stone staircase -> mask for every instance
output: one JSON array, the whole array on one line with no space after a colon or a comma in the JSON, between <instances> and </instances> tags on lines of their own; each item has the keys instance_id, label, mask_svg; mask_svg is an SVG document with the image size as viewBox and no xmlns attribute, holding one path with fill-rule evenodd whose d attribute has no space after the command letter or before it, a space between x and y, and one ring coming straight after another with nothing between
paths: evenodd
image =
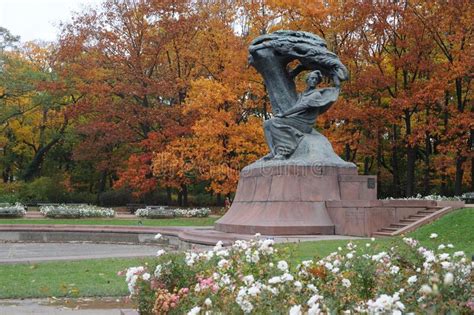
<instances>
[{"instance_id":1,"label":"stone staircase","mask_svg":"<svg viewBox=\"0 0 474 315\"><path fill-rule=\"evenodd\" d=\"M431 222L454 209L451 207L447 207L433 206L428 208L421 210L414 214L402 219L395 223L393 223L373 233L373 236L386 237L394 236L406 233L412 231L421 226Z\"/></svg>"}]
</instances>

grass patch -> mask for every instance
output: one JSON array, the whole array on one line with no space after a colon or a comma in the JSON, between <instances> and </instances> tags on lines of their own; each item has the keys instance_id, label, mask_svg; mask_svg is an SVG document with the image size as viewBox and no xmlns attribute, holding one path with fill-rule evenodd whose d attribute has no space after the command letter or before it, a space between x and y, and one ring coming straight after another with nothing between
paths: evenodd
<instances>
[{"instance_id":1,"label":"grass patch","mask_svg":"<svg viewBox=\"0 0 474 315\"><path fill-rule=\"evenodd\" d=\"M151 259L138 258L134 259L110 259L88 260L64 262L49 262L34 264L22 264L0 265L0 298L14 298L47 297L53 296L58 297L111 296L126 296L128 292L124 277L117 276L117 272L132 266L142 265Z\"/></svg>"},{"instance_id":2,"label":"grass patch","mask_svg":"<svg viewBox=\"0 0 474 315\"><path fill-rule=\"evenodd\" d=\"M214 217L206 217L204 218L181 218L159 219L110 219L105 218L103 219L99 218L89 219L56 219L48 218L30 219L26 218L18 219L0 219L0 224L35 224L42 225L46 224L49 225L53 224L76 225L103 225L126 226L140 226L138 225L147 226L212 226L218 218Z\"/></svg>"},{"instance_id":3,"label":"grass patch","mask_svg":"<svg viewBox=\"0 0 474 315\"><path fill-rule=\"evenodd\" d=\"M441 244L445 244L452 243L455 247L452 249L447 248L443 251L451 253L457 251L464 251L469 258L474 254L474 208L465 208L454 211L427 225L425 225L406 235L420 241L424 247L435 249ZM299 261L316 257L324 257L338 249L336 248L345 246L350 240L329 240L325 241L303 242L289 246L292 256L292 261ZM403 236L388 238L378 238L373 245L383 250L401 243ZM366 239L364 240L353 240L352 242L359 246L365 246L366 243L374 243ZM432 233L438 234L437 239L429 239Z\"/></svg>"}]
</instances>

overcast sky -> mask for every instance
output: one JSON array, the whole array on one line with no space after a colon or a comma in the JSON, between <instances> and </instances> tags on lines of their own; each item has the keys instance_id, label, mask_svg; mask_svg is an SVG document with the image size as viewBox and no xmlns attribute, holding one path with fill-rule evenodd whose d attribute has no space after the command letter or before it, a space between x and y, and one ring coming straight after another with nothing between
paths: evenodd
<instances>
[{"instance_id":1,"label":"overcast sky","mask_svg":"<svg viewBox=\"0 0 474 315\"><path fill-rule=\"evenodd\" d=\"M52 41L56 39L58 34L58 26L60 21L70 21L72 11L81 11L85 8L98 6L103 0L0 0L0 26L8 29L14 35L20 35L22 41L41 40L48 41Z\"/></svg>"}]
</instances>

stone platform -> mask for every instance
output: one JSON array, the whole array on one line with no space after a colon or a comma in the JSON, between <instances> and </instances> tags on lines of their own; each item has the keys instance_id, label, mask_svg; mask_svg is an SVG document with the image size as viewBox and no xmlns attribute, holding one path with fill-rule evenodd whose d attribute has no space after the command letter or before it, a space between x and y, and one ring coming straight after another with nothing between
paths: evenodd
<instances>
[{"instance_id":1,"label":"stone platform","mask_svg":"<svg viewBox=\"0 0 474 315\"><path fill-rule=\"evenodd\" d=\"M350 162L343 165L347 167L335 166L321 166L316 164L302 165L285 163L267 166L263 164L259 167L252 166L244 169L241 173L234 202L226 215L216 222L215 229L222 232L244 234L252 234L259 233L267 235L314 235L323 234L328 235L335 234L335 225L328 211L326 201L355 200L368 201L376 199L377 193L375 176L363 176L357 175L357 170Z\"/></svg>"}]
</instances>

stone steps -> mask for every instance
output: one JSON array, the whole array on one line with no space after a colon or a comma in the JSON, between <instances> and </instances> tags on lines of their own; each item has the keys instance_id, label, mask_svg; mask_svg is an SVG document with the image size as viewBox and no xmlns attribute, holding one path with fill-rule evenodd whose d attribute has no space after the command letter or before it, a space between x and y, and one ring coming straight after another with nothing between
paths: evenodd
<instances>
[{"instance_id":1,"label":"stone steps","mask_svg":"<svg viewBox=\"0 0 474 315\"><path fill-rule=\"evenodd\" d=\"M389 226L381 228L381 229L373 234L373 236L378 236L383 237L394 236L402 234L410 231L420 226L431 222L442 215L453 210L451 207L432 207L418 211L416 214L409 215L408 217L402 219L395 223L391 223Z\"/></svg>"}]
</instances>

